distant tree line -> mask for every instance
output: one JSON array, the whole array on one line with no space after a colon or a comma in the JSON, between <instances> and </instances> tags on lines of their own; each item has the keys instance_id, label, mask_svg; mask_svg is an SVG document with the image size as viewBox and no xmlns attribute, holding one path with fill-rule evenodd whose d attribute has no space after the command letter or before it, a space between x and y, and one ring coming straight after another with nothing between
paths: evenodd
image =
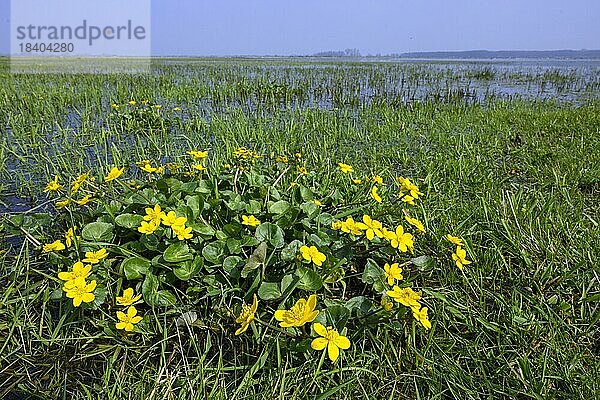
<instances>
[{"instance_id":1,"label":"distant tree line","mask_svg":"<svg viewBox=\"0 0 600 400\"><path fill-rule=\"evenodd\" d=\"M318 57L361 57L361 52L357 49L346 49L342 51L326 51L320 52L313 54L313 56Z\"/></svg>"}]
</instances>

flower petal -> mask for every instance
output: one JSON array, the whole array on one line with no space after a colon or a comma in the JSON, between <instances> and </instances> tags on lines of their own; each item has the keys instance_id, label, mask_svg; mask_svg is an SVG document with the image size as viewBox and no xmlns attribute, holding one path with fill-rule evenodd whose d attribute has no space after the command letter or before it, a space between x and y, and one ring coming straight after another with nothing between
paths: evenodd
<instances>
[{"instance_id":1,"label":"flower petal","mask_svg":"<svg viewBox=\"0 0 600 400\"><path fill-rule=\"evenodd\" d=\"M327 337L327 330L321 323L317 322L318 323L313 324L313 328L316 333L321 336L326 337Z\"/></svg>"},{"instance_id":2,"label":"flower petal","mask_svg":"<svg viewBox=\"0 0 600 400\"><path fill-rule=\"evenodd\" d=\"M311 348L318 351L325 349L325 348L329 342L326 338L325 338L322 337L314 339L311 343Z\"/></svg>"},{"instance_id":3,"label":"flower petal","mask_svg":"<svg viewBox=\"0 0 600 400\"><path fill-rule=\"evenodd\" d=\"M277 321L284 321L284 316L287 311L288 310L277 310L276 312L275 310L274 316Z\"/></svg>"},{"instance_id":4,"label":"flower petal","mask_svg":"<svg viewBox=\"0 0 600 400\"><path fill-rule=\"evenodd\" d=\"M334 344L338 347L342 349L347 349L349 348L351 344L348 338L340 335L335 339Z\"/></svg>"},{"instance_id":5,"label":"flower petal","mask_svg":"<svg viewBox=\"0 0 600 400\"><path fill-rule=\"evenodd\" d=\"M335 362L339 356L339 349L334 343L330 342L329 341L328 350L328 355L329 357L332 362Z\"/></svg>"}]
</instances>

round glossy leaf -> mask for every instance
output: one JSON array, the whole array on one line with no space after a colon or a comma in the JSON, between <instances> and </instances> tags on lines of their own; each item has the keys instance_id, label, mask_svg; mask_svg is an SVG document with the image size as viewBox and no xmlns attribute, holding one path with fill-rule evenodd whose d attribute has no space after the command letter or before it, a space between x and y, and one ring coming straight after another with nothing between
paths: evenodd
<instances>
[{"instance_id":1,"label":"round glossy leaf","mask_svg":"<svg viewBox=\"0 0 600 400\"><path fill-rule=\"evenodd\" d=\"M121 265L126 278L130 280L134 279L138 279L149 272L151 267L151 263L147 260L137 257L132 257L124 260Z\"/></svg>"},{"instance_id":2,"label":"round glossy leaf","mask_svg":"<svg viewBox=\"0 0 600 400\"><path fill-rule=\"evenodd\" d=\"M82 230L82 238L87 241L94 242L108 242L112 240L113 234L113 225L109 223L101 222L93 222L84 226Z\"/></svg>"},{"instance_id":3,"label":"round glossy leaf","mask_svg":"<svg viewBox=\"0 0 600 400\"><path fill-rule=\"evenodd\" d=\"M178 242L169 246L165 251L163 255L165 261L172 263L177 263L188 260L192 259L193 255L189 251L188 245L184 242Z\"/></svg>"}]
</instances>

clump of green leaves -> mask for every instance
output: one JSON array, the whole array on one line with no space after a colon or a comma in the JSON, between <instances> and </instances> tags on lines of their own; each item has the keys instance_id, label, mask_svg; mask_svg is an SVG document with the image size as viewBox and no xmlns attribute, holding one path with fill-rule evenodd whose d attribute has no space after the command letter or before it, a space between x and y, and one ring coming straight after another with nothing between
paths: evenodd
<instances>
[{"instance_id":1,"label":"clump of green leaves","mask_svg":"<svg viewBox=\"0 0 600 400\"><path fill-rule=\"evenodd\" d=\"M58 278L65 282L54 293L55 300L64 301L62 293L74 300L69 312L90 308L81 318L98 318L97 324L108 335L117 338L122 334L154 335L153 320L144 316L144 309L162 307L177 321L193 325L199 309L212 320L204 322L237 335L251 333L256 344L283 335L289 339L283 346L290 351L326 350L333 361L368 329L381 325L398 330L415 318L426 330L431 328L426 308L421 305L421 294L410 286L414 276L413 267L428 263L428 256L416 257L417 235L425 234L425 226L408 212L423 195L409 178L391 176L387 182L379 175L359 179L351 166L341 163L332 187L321 186L318 175L309 171L300 154L267 158L248 149L238 148L229 163L222 166L210 165L209 151L190 151L182 162L157 165L148 160L140 161L128 171L133 179L125 179L122 169L114 168L103 178L95 179L90 172L73 179L68 187L58 176L46 186L47 191L58 195L56 220L42 249L57 268Z\"/></svg>"}]
</instances>

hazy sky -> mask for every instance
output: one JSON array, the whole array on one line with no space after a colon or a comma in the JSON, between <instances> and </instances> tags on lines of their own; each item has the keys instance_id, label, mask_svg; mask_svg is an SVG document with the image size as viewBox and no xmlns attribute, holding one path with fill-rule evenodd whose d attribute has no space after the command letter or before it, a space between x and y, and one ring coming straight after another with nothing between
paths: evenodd
<instances>
[{"instance_id":1,"label":"hazy sky","mask_svg":"<svg viewBox=\"0 0 600 400\"><path fill-rule=\"evenodd\" d=\"M228 55L311 54L319 51L358 48L363 54L396 53L411 51L459 50L482 49L501 50L600 49L600 0L361 0L305 0L301 1L269 0L152 0L152 50L154 55ZM0 0L0 53L8 54L9 20L9 0Z\"/></svg>"}]
</instances>

